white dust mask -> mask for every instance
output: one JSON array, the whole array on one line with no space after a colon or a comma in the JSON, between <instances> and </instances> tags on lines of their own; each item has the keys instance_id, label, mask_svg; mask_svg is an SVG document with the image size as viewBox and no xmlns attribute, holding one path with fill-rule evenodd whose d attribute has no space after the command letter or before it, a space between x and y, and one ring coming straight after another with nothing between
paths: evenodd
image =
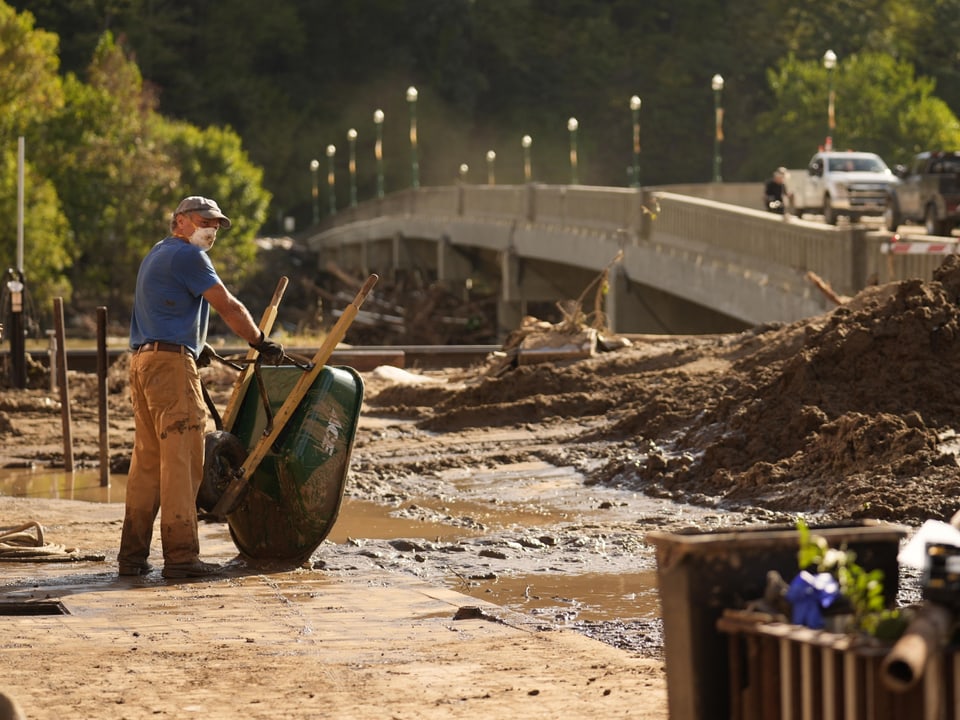
<instances>
[{"instance_id":1,"label":"white dust mask","mask_svg":"<svg viewBox=\"0 0 960 720\"><path fill-rule=\"evenodd\" d=\"M216 239L217 227L197 227L189 239L190 243L204 251L209 250L213 245Z\"/></svg>"}]
</instances>

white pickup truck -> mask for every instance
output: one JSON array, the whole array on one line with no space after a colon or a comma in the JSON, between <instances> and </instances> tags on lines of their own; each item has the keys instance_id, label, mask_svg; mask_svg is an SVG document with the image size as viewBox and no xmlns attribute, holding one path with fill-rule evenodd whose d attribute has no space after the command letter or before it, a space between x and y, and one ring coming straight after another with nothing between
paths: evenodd
<instances>
[{"instance_id":1,"label":"white pickup truck","mask_svg":"<svg viewBox=\"0 0 960 720\"><path fill-rule=\"evenodd\" d=\"M850 222L857 222L861 216L882 216L885 211L889 188L900 181L878 154L863 152L818 152L811 159L806 169L789 171L787 189L792 196L791 202L793 214L800 218L804 213L822 215L826 223L834 225L840 215L850 218Z\"/></svg>"}]
</instances>

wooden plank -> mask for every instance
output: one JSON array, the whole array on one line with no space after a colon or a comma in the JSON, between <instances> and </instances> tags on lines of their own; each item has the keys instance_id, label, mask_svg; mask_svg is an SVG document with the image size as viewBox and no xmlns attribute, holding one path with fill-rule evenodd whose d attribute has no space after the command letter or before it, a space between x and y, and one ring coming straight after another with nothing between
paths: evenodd
<instances>
[{"instance_id":1,"label":"wooden plank","mask_svg":"<svg viewBox=\"0 0 960 720\"><path fill-rule=\"evenodd\" d=\"M251 450L243 464L229 484L212 512L215 517L223 518L232 510L247 482L297 409L299 405L348 329L360 306L379 278L375 274L370 276L356 297L333 327L312 359L313 367L302 375L275 415L270 433L261 437Z\"/></svg>"},{"instance_id":2,"label":"wooden plank","mask_svg":"<svg viewBox=\"0 0 960 720\"><path fill-rule=\"evenodd\" d=\"M222 419L223 431L231 432L242 400L253 375L254 369L252 363L256 358L258 354L257 350L250 348L247 353L246 358L247 363L236 379ZM288 284L287 276L282 276L279 281L271 300L264 312L258 327L263 332L265 337L270 335L276 319L280 302Z\"/></svg>"}]
</instances>

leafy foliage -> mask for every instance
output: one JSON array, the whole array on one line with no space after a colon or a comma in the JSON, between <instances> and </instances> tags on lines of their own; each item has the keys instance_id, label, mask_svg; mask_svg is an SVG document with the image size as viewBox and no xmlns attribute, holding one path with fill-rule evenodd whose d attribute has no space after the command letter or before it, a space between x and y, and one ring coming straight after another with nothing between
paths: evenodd
<instances>
[{"instance_id":1,"label":"leafy foliage","mask_svg":"<svg viewBox=\"0 0 960 720\"><path fill-rule=\"evenodd\" d=\"M217 246L224 279L239 281L251 272L255 251L254 237L265 221L271 195L262 188L263 172L248 159L239 136L228 128L200 129L186 122L168 120L157 112L157 100L150 85L144 83L138 66L109 32L101 35L83 80L71 72L62 79L56 74L56 38L48 33L30 32L30 16L17 16L0 1L0 33L14 43L0 51L0 61L24 63L33 86L24 87L15 73L0 77L0 104L9 93L4 119L9 129L27 133L30 163L25 229L29 240L25 255L27 285L43 315L53 296L67 295L74 313L90 312L95 306L106 305L112 317L126 323L139 261L150 247L166 233L171 210L183 195L202 194L216 198L235 220L228 241ZM0 157L0 187L5 189L0 205L9 207L2 217L16 219L16 166L10 149L5 149ZM14 258L13 232L0 234L0 250ZM29 108L16 99L18 92L29 100L32 89L37 97Z\"/></svg>"},{"instance_id":2,"label":"leafy foliage","mask_svg":"<svg viewBox=\"0 0 960 720\"><path fill-rule=\"evenodd\" d=\"M836 95L836 129L833 133L834 148L877 152L890 163L907 162L913 154L924 149L960 147L960 123L944 102L934 95L935 83L929 78L916 78L912 64L882 54L865 52L848 58L834 80ZM791 54L767 74L775 99L775 109L763 114L757 121L761 134L769 138L764 154L779 146L784 165L801 168L817 149L809 140L816 137L821 147L829 130L826 123L830 80L827 71L819 61L801 61Z\"/></svg>"},{"instance_id":3,"label":"leafy foliage","mask_svg":"<svg viewBox=\"0 0 960 720\"><path fill-rule=\"evenodd\" d=\"M28 134L31 164L57 191L50 198L70 223L62 244L76 262L70 276L81 308L104 301L123 312L137 256L155 239L179 195L201 191L216 196L238 223L219 252L227 275L240 280L248 266L254 233L279 231L284 216L294 216L302 228L312 221L310 162L334 143L338 206L347 201L347 129L356 128L357 188L361 201L375 194L373 110L381 109L386 191L409 187L411 174L409 123L416 112L421 183L450 184L462 162L472 167L467 182L483 182L486 152L495 149L497 183L523 182L521 136L531 135L534 180L549 183L569 183L570 117L578 118L579 182L625 186L633 161L631 95L641 96L639 176L643 185L709 181L715 144L714 103L723 108L722 172L725 181L760 181L777 165L803 165L826 137L829 87L836 88L835 146L877 151L890 163L903 162L918 150L960 147L955 109L960 107L960 57L951 41L960 27L960 0L843 0L830 4L772 4L758 0L497 0L420 0L401 4L390 0L273 0L268 9L258 0L0 0L0 137L11 144L18 133ZM822 65L827 47L839 56L832 76ZM404 99L409 84L420 90L415 108ZM709 81L718 72L726 86L715 96Z\"/></svg>"},{"instance_id":4,"label":"leafy foliage","mask_svg":"<svg viewBox=\"0 0 960 720\"><path fill-rule=\"evenodd\" d=\"M825 538L812 533L803 518L797 518L797 529L799 534L798 565L801 570L813 567L818 572L832 573L839 582L841 595L849 601L853 609L855 626L864 632L875 636L882 625L898 618L899 611L886 608L883 582L884 576L880 569L868 571L856 563L856 553L845 548L830 548Z\"/></svg>"}]
</instances>

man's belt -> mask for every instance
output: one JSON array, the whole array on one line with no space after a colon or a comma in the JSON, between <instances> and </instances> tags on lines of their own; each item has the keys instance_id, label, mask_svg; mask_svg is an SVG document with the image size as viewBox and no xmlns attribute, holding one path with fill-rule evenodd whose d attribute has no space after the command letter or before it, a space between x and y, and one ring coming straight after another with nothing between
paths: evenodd
<instances>
[{"instance_id":1,"label":"man's belt","mask_svg":"<svg viewBox=\"0 0 960 720\"><path fill-rule=\"evenodd\" d=\"M173 343L161 342L157 341L143 344L134 351L138 353L150 351L159 351L183 353L188 353L189 349L183 345Z\"/></svg>"}]
</instances>

